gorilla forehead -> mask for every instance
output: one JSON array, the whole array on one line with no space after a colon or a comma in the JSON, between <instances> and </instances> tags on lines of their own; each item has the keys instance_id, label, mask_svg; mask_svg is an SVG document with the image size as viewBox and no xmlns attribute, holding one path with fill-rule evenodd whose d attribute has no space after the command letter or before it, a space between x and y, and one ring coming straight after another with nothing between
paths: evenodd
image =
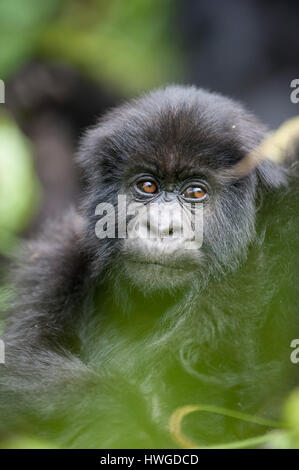
<instances>
[{"instance_id":1,"label":"gorilla forehead","mask_svg":"<svg viewBox=\"0 0 299 470\"><path fill-rule=\"evenodd\" d=\"M92 131L97 138L93 140L96 144L95 155L101 155L101 163L113 167L113 162L119 169L122 162L130 167L134 166L147 166L155 171L171 177L181 173L209 168L214 169L227 167L237 162L258 145L264 134L263 126L239 104L218 94L191 87L172 86L154 91L117 108L109 113L101 121L99 126Z\"/></svg>"}]
</instances>

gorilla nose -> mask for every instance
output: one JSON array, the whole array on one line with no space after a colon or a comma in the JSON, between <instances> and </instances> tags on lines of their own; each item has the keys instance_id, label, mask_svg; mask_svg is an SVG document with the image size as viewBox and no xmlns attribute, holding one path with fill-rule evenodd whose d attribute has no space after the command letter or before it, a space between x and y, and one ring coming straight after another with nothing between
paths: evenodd
<instances>
[{"instance_id":1,"label":"gorilla nose","mask_svg":"<svg viewBox=\"0 0 299 470\"><path fill-rule=\"evenodd\" d=\"M163 215L159 220L152 218L147 221L147 230L148 234L156 237L163 238L171 237L178 238L181 234L181 223L179 223L174 219L167 216L163 217Z\"/></svg>"},{"instance_id":2,"label":"gorilla nose","mask_svg":"<svg viewBox=\"0 0 299 470\"><path fill-rule=\"evenodd\" d=\"M168 224L165 225L161 224L158 227L158 233L161 238L165 238L173 236L175 236L178 234L178 230L175 230L173 226Z\"/></svg>"}]
</instances>

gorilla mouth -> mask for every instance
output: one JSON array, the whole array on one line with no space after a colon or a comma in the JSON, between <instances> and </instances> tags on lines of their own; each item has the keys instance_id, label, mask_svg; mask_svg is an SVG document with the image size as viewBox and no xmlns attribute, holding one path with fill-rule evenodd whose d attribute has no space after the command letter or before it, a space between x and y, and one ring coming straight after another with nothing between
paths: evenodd
<instances>
[{"instance_id":1,"label":"gorilla mouth","mask_svg":"<svg viewBox=\"0 0 299 470\"><path fill-rule=\"evenodd\" d=\"M165 262L161 261L137 258L127 258L128 261L139 265L152 266L162 269L174 270L176 271L185 272L189 270L188 268L191 268L190 264L183 267L177 263L166 261Z\"/></svg>"},{"instance_id":2,"label":"gorilla mouth","mask_svg":"<svg viewBox=\"0 0 299 470\"><path fill-rule=\"evenodd\" d=\"M156 266L158 267L170 269L183 270L183 269L179 267L175 267L168 264L164 264L160 262L150 261L139 261L139 263L151 266ZM134 261L137 262L138 264L138 261Z\"/></svg>"}]
</instances>

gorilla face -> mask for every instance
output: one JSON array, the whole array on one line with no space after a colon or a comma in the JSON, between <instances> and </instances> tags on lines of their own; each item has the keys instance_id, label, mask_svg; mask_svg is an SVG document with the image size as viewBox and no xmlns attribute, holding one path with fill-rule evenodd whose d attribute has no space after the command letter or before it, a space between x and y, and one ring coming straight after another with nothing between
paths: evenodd
<instances>
[{"instance_id":1,"label":"gorilla face","mask_svg":"<svg viewBox=\"0 0 299 470\"><path fill-rule=\"evenodd\" d=\"M195 282L205 285L211 277L217 277L235 270L246 256L248 246L255 236L255 210L259 171L265 163L250 171L243 171L241 178L233 172L259 144L263 136L262 126L240 106L221 96L192 88L168 87L145 96L113 111L95 128L88 133L83 144L80 159L86 187L85 209L90 216L90 247L95 264L108 252L118 274L125 277L144 290L160 289L170 289ZM95 209L99 203L112 204L115 213L105 221L116 226L100 239L94 236L96 222ZM120 226L128 228L125 237L119 237ZM123 207L119 208L119 196L125 197Z\"/></svg>"}]
</instances>

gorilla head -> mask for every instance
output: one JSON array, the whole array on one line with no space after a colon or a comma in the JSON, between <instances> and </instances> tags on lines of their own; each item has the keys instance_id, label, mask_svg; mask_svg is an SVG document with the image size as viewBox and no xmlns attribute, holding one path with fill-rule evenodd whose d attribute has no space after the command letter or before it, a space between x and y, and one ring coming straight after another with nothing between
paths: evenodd
<instances>
[{"instance_id":1,"label":"gorilla head","mask_svg":"<svg viewBox=\"0 0 299 470\"><path fill-rule=\"evenodd\" d=\"M85 189L83 209L89 215L89 249L96 271L107 264L105 259L109 253L109 272L115 267L115 275L123 277L144 291L165 290L196 284L201 289L209 280L234 271L246 257L248 246L256 238L255 219L259 185L276 187L285 182L284 171L277 166L265 161L247 170L246 158L256 149L264 134L263 126L240 105L219 95L192 88L169 87L164 90L154 91L111 112L93 129L87 133L79 154ZM98 223L98 228L103 228L102 235L96 237L95 223L103 215L102 221ZM124 236L119 236L121 227L131 227Z\"/></svg>"}]
</instances>

